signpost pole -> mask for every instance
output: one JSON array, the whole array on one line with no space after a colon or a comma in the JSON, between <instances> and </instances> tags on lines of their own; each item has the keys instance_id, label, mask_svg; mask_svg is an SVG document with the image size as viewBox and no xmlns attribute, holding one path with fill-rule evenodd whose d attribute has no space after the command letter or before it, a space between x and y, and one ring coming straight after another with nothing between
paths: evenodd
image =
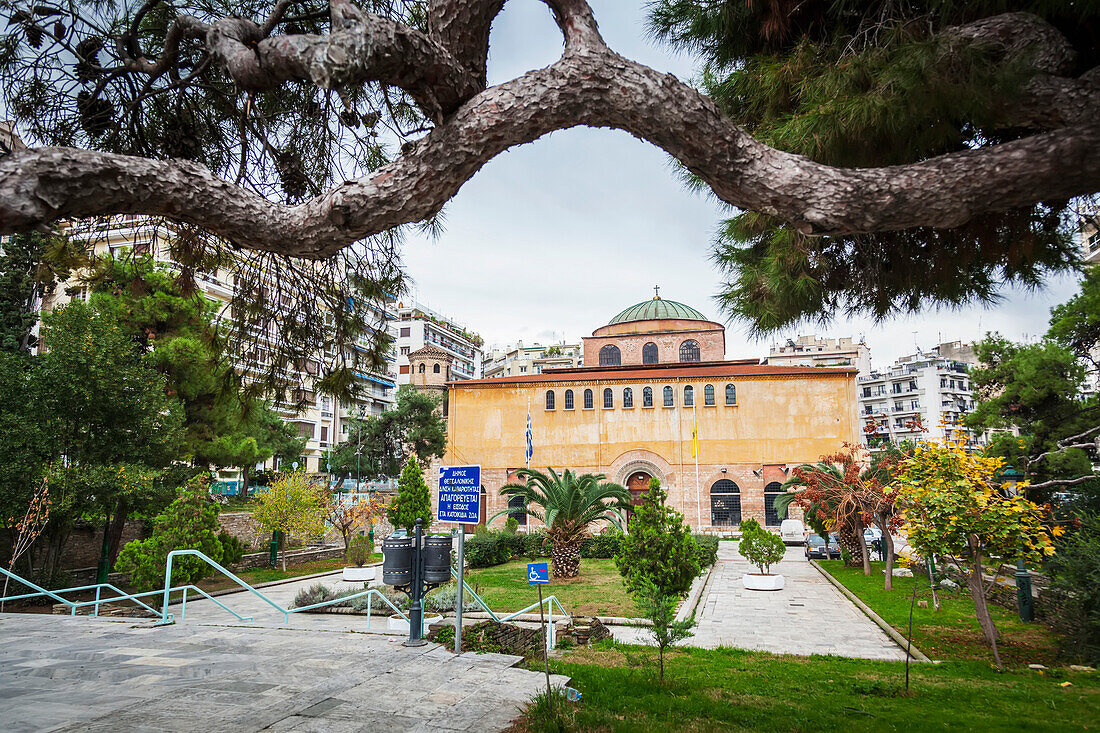
<instances>
[{"instance_id":1,"label":"signpost pole","mask_svg":"<svg viewBox=\"0 0 1100 733\"><path fill-rule=\"evenodd\" d=\"M547 685L547 698L549 710L549 715L553 718L553 705L548 666L548 637L546 632L543 602L542 585L538 584L539 603L540 615L540 627L543 633L542 634L544 645L544 667Z\"/></svg>"},{"instance_id":2,"label":"signpost pole","mask_svg":"<svg viewBox=\"0 0 1100 733\"><path fill-rule=\"evenodd\" d=\"M463 525L459 525L457 532L457 543L456 558L458 577L455 608L456 617L455 630L455 654L461 654L462 632L462 617L464 584L464 538L465 530Z\"/></svg>"}]
</instances>

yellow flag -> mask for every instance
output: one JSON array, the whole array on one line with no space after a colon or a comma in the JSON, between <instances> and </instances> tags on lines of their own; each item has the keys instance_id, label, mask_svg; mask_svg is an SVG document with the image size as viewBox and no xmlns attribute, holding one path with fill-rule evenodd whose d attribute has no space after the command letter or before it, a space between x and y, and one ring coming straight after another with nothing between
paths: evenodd
<instances>
[{"instance_id":1,"label":"yellow flag","mask_svg":"<svg viewBox=\"0 0 1100 733\"><path fill-rule=\"evenodd\" d=\"M692 453L693 457L698 457L698 436L696 414L696 407L693 403L692 428L692 444L693 442Z\"/></svg>"}]
</instances>

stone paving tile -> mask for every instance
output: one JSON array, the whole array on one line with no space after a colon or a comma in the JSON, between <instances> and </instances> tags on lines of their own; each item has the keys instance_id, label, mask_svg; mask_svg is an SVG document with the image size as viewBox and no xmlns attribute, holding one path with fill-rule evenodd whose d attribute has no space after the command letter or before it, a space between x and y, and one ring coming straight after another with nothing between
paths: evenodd
<instances>
[{"instance_id":1,"label":"stone paving tile","mask_svg":"<svg viewBox=\"0 0 1100 733\"><path fill-rule=\"evenodd\" d=\"M801 655L825 654L871 659L904 660L905 652L806 561L801 547L789 547L782 563L772 568L786 576L785 588L779 591L749 591L743 587L742 576L752 568L731 543L723 542L719 544L719 555L697 612L695 635L681 644L707 648L725 646ZM638 643L648 643L646 632L639 629L617 627L612 630L617 639Z\"/></svg>"},{"instance_id":2,"label":"stone paving tile","mask_svg":"<svg viewBox=\"0 0 1100 733\"><path fill-rule=\"evenodd\" d=\"M456 656L435 645L411 649L401 646L399 638L384 635L234 626L209 626L187 623L152 629L126 621L0 613L0 637L3 641L0 671L0 731L218 731L222 733L265 730L341 732L378 729L495 731L505 729L518 714L520 705L542 690L546 682L541 674L511 667L516 658L505 655ZM567 684L567 677L553 676L553 685Z\"/></svg>"}]
</instances>

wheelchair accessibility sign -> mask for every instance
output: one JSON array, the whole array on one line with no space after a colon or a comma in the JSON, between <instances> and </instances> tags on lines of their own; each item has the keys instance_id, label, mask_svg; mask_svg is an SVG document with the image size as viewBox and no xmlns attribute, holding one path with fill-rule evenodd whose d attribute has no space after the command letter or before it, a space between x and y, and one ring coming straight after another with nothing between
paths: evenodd
<instances>
[{"instance_id":1,"label":"wheelchair accessibility sign","mask_svg":"<svg viewBox=\"0 0 1100 733\"><path fill-rule=\"evenodd\" d=\"M527 566L528 584L531 585L549 584L549 571L547 562L541 563L530 563Z\"/></svg>"}]
</instances>

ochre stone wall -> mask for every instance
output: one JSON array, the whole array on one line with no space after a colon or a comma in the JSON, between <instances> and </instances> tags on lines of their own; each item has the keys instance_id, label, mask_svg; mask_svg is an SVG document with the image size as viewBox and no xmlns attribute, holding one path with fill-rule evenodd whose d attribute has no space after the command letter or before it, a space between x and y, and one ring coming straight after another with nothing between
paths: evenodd
<instances>
[{"instance_id":1,"label":"ochre stone wall","mask_svg":"<svg viewBox=\"0 0 1100 733\"><path fill-rule=\"evenodd\" d=\"M481 464L488 518L508 505L499 492L510 471L525 466L525 434L527 410L530 403L534 450L532 467L607 474L608 479L623 485L634 471L645 471L661 480L673 504L697 531L711 528L710 487L721 478L731 479L739 486L742 518L755 517L764 524L764 487L773 481L783 484L793 466L814 461L858 439L854 372L820 370L811 374L714 377L704 381L683 377L663 377L660 382L641 380L605 380L452 385L446 465ZM699 440L698 481L692 451L692 408L683 406L683 387L689 383L695 388ZM661 407L660 393L666 383L676 392L675 407ZM642 387L654 387L656 408L640 408ZM727 380L737 386L737 406L724 405L724 388ZM708 382L715 386L717 406L703 406L703 388ZM615 408L603 410L601 394L606 386L615 390ZM577 408L564 411L562 395L567 388L574 390ZM633 388L636 408L622 408L622 388ZM558 410L543 410L545 390L554 389ZM594 389L595 409L582 410L583 389ZM435 496L434 475L428 478ZM504 516L491 523L503 526Z\"/></svg>"},{"instance_id":2,"label":"ochre stone wall","mask_svg":"<svg viewBox=\"0 0 1100 733\"><path fill-rule=\"evenodd\" d=\"M724 330L721 326L704 324L698 321L685 321L684 324L692 324L692 328L673 332L647 332L620 334L602 334L603 329L598 329L592 337L583 337L584 363L587 367L599 366L599 352L604 345L613 344L620 349L622 365L643 364L643 346L651 341L657 345L659 364L680 363L679 349L682 343L690 338L698 343L700 350L700 361L722 361L725 357L725 343Z\"/></svg>"}]
</instances>

